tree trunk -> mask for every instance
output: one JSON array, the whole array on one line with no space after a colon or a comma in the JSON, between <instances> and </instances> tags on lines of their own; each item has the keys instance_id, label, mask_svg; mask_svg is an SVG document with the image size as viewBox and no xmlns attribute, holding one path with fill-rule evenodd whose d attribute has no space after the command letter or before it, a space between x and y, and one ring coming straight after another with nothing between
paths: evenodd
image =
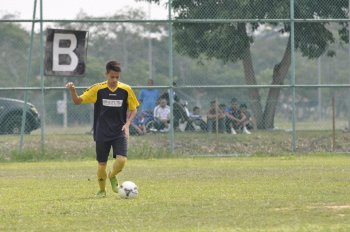
<instances>
[{"instance_id":1,"label":"tree trunk","mask_svg":"<svg viewBox=\"0 0 350 232\"><path fill-rule=\"evenodd\" d=\"M249 88L249 92L250 104L251 108L256 119L258 129L259 127L260 129L263 121L263 114L261 102L261 99L258 88ZM249 85L256 85L257 83L255 76L250 49L249 45L245 50L242 57L242 62L244 70L245 80L246 84Z\"/></svg>"},{"instance_id":2,"label":"tree trunk","mask_svg":"<svg viewBox=\"0 0 350 232\"><path fill-rule=\"evenodd\" d=\"M264 125L263 125L265 129L270 129L274 128L274 119L276 111L276 108L281 88L270 88L267 99L264 111L263 119ZM273 72L272 80L272 84L270 85L283 85L285 79L287 75L289 68L291 64L291 50L290 52L291 47L290 36L282 59L280 63L275 65Z\"/></svg>"}]
</instances>

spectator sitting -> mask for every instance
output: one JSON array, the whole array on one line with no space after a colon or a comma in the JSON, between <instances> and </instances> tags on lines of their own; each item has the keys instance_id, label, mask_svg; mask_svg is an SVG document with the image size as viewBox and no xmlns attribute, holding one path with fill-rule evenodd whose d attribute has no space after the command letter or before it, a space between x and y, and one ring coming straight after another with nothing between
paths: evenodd
<instances>
[{"instance_id":1,"label":"spectator sitting","mask_svg":"<svg viewBox=\"0 0 350 232\"><path fill-rule=\"evenodd\" d=\"M155 131L166 132L170 130L170 108L167 104L167 100L165 98L161 98L159 102L159 106L158 104L154 109L154 128L151 128L151 131Z\"/></svg>"},{"instance_id":2,"label":"spectator sitting","mask_svg":"<svg viewBox=\"0 0 350 232\"><path fill-rule=\"evenodd\" d=\"M208 109L207 118L207 128L208 132L213 132L213 129L217 124L219 132L224 133L224 125L225 115L223 110L219 107L218 103L214 100L215 101L211 101L209 111Z\"/></svg>"},{"instance_id":3,"label":"spectator sitting","mask_svg":"<svg viewBox=\"0 0 350 232\"><path fill-rule=\"evenodd\" d=\"M146 130L145 121L144 113L142 111L140 114L136 116L131 125L130 130L130 134L133 135L141 135L146 134Z\"/></svg>"},{"instance_id":4,"label":"spectator sitting","mask_svg":"<svg viewBox=\"0 0 350 232\"><path fill-rule=\"evenodd\" d=\"M186 111L186 107L185 107L187 103L180 100L174 89L171 92L169 88L168 90L163 93L160 97L161 98L165 98L167 101L167 103L170 107L170 103L173 99L173 123L174 129L179 129L180 131L184 131L186 127L189 118L188 117L188 111ZM176 87L176 82L173 82L173 86ZM171 99L172 98L168 97L172 95L174 97Z\"/></svg>"},{"instance_id":5,"label":"spectator sitting","mask_svg":"<svg viewBox=\"0 0 350 232\"><path fill-rule=\"evenodd\" d=\"M247 105L243 103L243 104L240 105L240 110L246 117L245 121L243 123L243 130L256 130L256 121L255 119L248 110L247 107ZM250 133L244 132L248 134Z\"/></svg>"},{"instance_id":6,"label":"spectator sitting","mask_svg":"<svg viewBox=\"0 0 350 232\"><path fill-rule=\"evenodd\" d=\"M240 111L239 106L238 100L236 98L232 98L230 107L226 108L225 112L226 118L226 128L228 127L231 132L231 134L237 134L236 130L243 130L244 133L249 134L251 134L250 133L244 125L244 121L246 121L246 117L245 114Z\"/></svg>"},{"instance_id":7,"label":"spectator sitting","mask_svg":"<svg viewBox=\"0 0 350 232\"><path fill-rule=\"evenodd\" d=\"M192 114L191 112L189 117L190 119L190 123L189 128L190 130L201 131L199 130L205 131L207 130L207 126L205 122L200 114L200 108L198 106L194 106L193 109Z\"/></svg>"}]
</instances>

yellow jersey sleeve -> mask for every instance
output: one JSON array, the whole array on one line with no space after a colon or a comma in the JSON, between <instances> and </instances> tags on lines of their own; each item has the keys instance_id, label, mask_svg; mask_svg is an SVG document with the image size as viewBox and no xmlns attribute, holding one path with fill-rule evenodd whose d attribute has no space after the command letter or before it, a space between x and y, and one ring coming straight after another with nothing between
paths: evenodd
<instances>
[{"instance_id":1,"label":"yellow jersey sleeve","mask_svg":"<svg viewBox=\"0 0 350 232\"><path fill-rule=\"evenodd\" d=\"M127 101L128 103L128 110L132 111L133 110L138 109L136 108L140 105L138 100L134 92L130 86L124 83L120 82L119 83L119 87L127 91L128 95Z\"/></svg>"},{"instance_id":2,"label":"yellow jersey sleeve","mask_svg":"<svg viewBox=\"0 0 350 232\"><path fill-rule=\"evenodd\" d=\"M104 84L105 85L107 84L104 82L100 83L98 83L92 86L87 89L79 96L82 100L82 104L93 103L95 103L97 100L97 93L99 89L103 88Z\"/></svg>"},{"instance_id":3,"label":"yellow jersey sleeve","mask_svg":"<svg viewBox=\"0 0 350 232\"><path fill-rule=\"evenodd\" d=\"M140 105L138 100L133 90L129 87L128 89L127 87L128 95L128 109L132 111L133 110L138 109L136 108Z\"/></svg>"}]
</instances>

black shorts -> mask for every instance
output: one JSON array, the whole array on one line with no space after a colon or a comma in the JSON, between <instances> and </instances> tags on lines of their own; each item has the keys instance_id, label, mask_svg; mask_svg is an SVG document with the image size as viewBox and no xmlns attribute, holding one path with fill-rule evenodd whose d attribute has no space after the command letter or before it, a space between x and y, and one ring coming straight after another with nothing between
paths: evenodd
<instances>
[{"instance_id":1,"label":"black shorts","mask_svg":"<svg viewBox=\"0 0 350 232\"><path fill-rule=\"evenodd\" d=\"M117 155L121 155L127 157L127 138L125 137L121 137L111 141L103 142L96 141L96 160L99 162L107 162L111 147L113 148L113 158L116 158Z\"/></svg>"}]
</instances>

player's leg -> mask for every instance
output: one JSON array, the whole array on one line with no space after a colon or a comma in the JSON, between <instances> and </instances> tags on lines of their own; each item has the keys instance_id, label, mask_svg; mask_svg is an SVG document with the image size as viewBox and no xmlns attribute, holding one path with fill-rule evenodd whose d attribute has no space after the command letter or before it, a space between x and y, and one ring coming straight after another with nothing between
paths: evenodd
<instances>
[{"instance_id":1,"label":"player's leg","mask_svg":"<svg viewBox=\"0 0 350 232\"><path fill-rule=\"evenodd\" d=\"M117 188L118 186L118 182L116 177L118 173L120 173L123 169L126 163L127 159L127 138L123 137L118 139L112 143L113 151L113 158L115 158L111 171L109 173L108 177L111 183L112 190L115 192L118 192Z\"/></svg>"},{"instance_id":2,"label":"player's leg","mask_svg":"<svg viewBox=\"0 0 350 232\"><path fill-rule=\"evenodd\" d=\"M106 171L107 163L102 163L100 162L98 163L97 176L99 187L100 188L98 192L97 191L97 196L102 197L104 197L106 194L106 188L105 190L106 185L107 173Z\"/></svg>"},{"instance_id":3,"label":"player's leg","mask_svg":"<svg viewBox=\"0 0 350 232\"><path fill-rule=\"evenodd\" d=\"M123 169L127 160L127 157L125 156L120 155L116 155L116 158L113 164L112 169L109 173L109 175L108 176L111 183L112 190L115 192L118 192L117 188L118 186L118 182L116 177L118 173L120 173Z\"/></svg>"},{"instance_id":4,"label":"player's leg","mask_svg":"<svg viewBox=\"0 0 350 232\"><path fill-rule=\"evenodd\" d=\"M110 144L102 142L96 142L96 160L98 161L97 174L97 178L100 190L97 192L97 196L102 197L106 196L106 191L105 186L106 188L107 171L106 170L108 157L110 149Z\"/></svg>"},{"instance_id":5,"label":"player's leg","mask_svg":"<svg viewBox=\"0 0 350 232\"><path fill-rule=\"evenodd\" d=\"M126 156L118 155L117 155L115 160L113 164L111 172L109 173L109 177L111 177L115 176L122 171L126 163L127 159L127 157Z\"/></svg>"}]
</instances>

